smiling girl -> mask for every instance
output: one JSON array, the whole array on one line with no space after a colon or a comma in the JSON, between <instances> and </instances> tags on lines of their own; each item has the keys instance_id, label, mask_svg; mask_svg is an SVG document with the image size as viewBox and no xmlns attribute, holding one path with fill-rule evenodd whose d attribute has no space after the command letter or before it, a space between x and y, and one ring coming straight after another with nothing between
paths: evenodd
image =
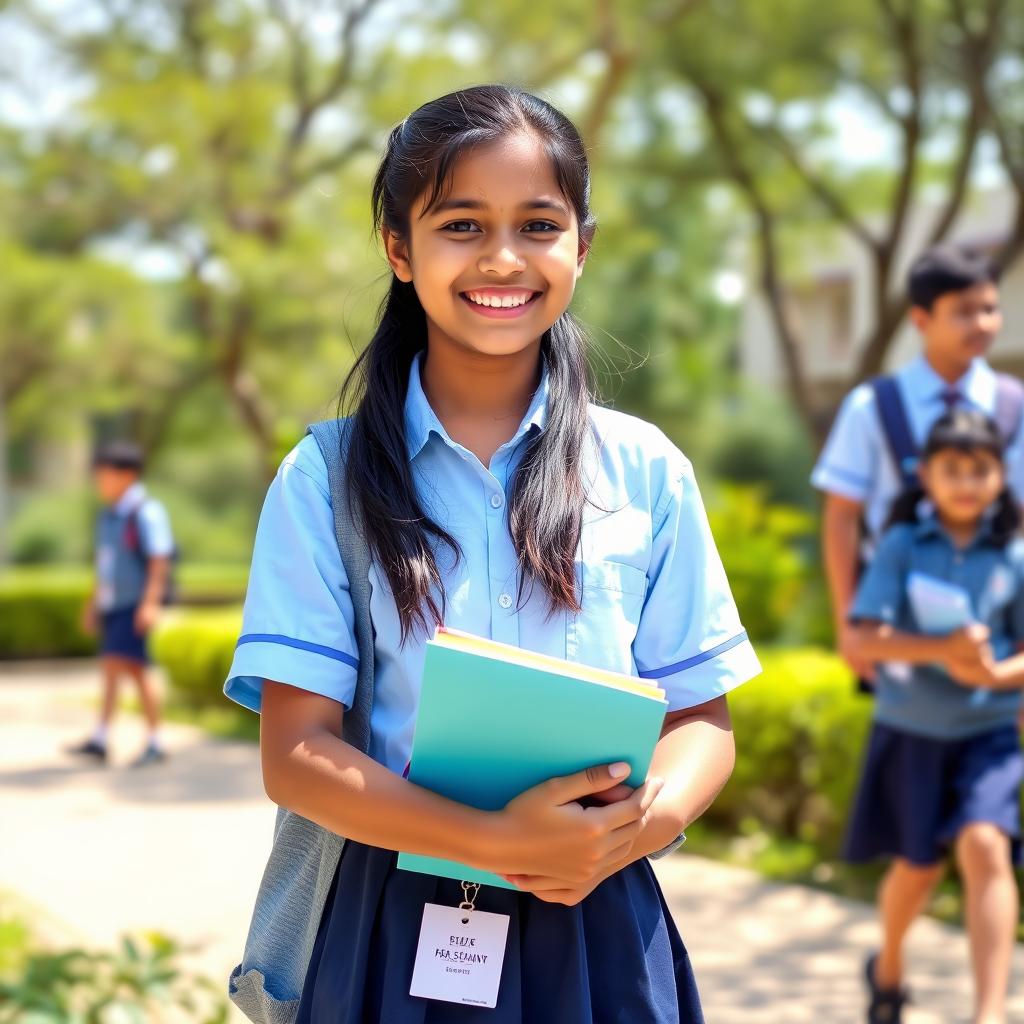
<instances>
[{"instance_id":1,"label":"smiling girl","mask_svg":"<svg viewBox=\"0 0 1024 1024\"><path fill-rule=\"evenodd\" d=\"M486 86L458 92L422 106L392 132L373 186L373 209L393 276L376 332L344 387L354 411L347 461L349 493L361 511L369 550L376 681L368 756L339 738L354 695L358 657L349 584L335 541L327 471L316 442L308 437L286 458L268 494L257 534L242 635L226 687L229 695L262 712L261 744L266 790L274 801L348 839L332 883L298 1004L302 1024L450 1022L675 1024L703 1020L689 960L648 862L711 803L731 771L735 752L724 694L760 670L729 592L689 462L656 427L592 404L583 334L567 310L594 238L587 159L577 129L548 103L510 87ZM444 799L402 778L412 744L426 640L438 623L528 649L658 681L670 704L647 783L633 791L620 784L625 765L603 765L532 788L497 812L484 812ZM458 882L395 869L397 849L473 864L509 878L518 890L484 888L476 909L507 916L509 924L497 1005L486 1009L414 997L408 992L425 904L457 905L464 897Z\"/></svg>"}]
</instances>

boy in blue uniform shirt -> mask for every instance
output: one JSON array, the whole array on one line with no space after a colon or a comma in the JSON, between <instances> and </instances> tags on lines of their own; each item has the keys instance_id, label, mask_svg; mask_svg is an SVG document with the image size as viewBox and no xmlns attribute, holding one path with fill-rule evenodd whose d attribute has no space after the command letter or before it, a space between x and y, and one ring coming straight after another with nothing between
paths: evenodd
<instances>
[{"instance_id":1,"label":"boy in blue uniform shirt","mask_svg":"<svg viewBox=\"0 0 1024 1024\"><path fill-rule=\"evenodd\" d=\"M122 442L104 445L94 460L94 484L104 507L95 526L95 585L83 613L83 626L88 633L99 633L104 690L100 721L90 738L70 751L106 762L108 730L115 711L119 683L125 675L136 682L149 730L148 745L133 765L141 766L165 759L159 736L160 709L157 688L148 674L147 635L156 623L168 592L174 545L168 516L162 504L148 495L142 480L143 453L134 445Z\"/></svg>"}]
</instances>

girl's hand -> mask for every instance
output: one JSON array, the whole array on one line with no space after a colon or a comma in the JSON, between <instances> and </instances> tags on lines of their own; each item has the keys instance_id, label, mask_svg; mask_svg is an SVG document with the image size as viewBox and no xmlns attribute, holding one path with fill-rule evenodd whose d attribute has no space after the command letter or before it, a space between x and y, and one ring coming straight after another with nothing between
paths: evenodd
<instances>
[{"instance_id":1,"label":"girl's hand","mask_svg":"<svg viewBox=\"0 0 1024 1024\"><path fill-rule=\"evenodd\" d=\"M947 658L951 661L959 661L978 664L986 652L992 654L989 646L990 630L985 626L977 623L973 623L950 634L946 641Z\"/></svg>"},{"instance_id":2,"label":"girl's hand","mask_svg":"<svg viewBox=\"0 0 1024 1024\"><path fill-rule=\"evenodd\" d=\"M497 815L496 858L500 862L499 873L532 876L559 881L565 889L598 883L603 871L625 858L642 829L644 817L663 785L663 779L650 779L625 799L606 806L582 807L577 801L613 789L628 773L628 765L613 765L590 768L570 776L552 779L532 788L514 799Z\"/></svg>"},{"instance_id":3,"label":"girl's hand","mask_svg":"<svg viewBox=\"0 0 1024 1024\"><path fill-rule=\"evenodd\" d=\"M947 669L955 681L965 686L983 688L989 688L999 684L999 675L998 666L990 651L977 660L968 659L951 661L947 663Z\"/></svg>"},{"instance_id":4,"label":"girl's hand","mask_svg":"<svg viewBox=\"0 0 1024 1024\"><path fill-rule=\"evenodd\" d=\"M612 873L610 868L603 873L586 883L571 886L563 881L522 875L502 876L515 885L519 891L530 893L545 902L562 904L569 907L578 905Z\"/></svg>"}]
</instances>

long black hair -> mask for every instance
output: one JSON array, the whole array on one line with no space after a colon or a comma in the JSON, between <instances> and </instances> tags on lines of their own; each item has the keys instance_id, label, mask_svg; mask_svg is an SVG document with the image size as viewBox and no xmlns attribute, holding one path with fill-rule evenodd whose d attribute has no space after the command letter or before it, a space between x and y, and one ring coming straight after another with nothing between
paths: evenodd
<instances>
[{"instance_id":1,"label":"long black hair","mask_svg":"<svg viewBox=\"0 0 1024 1024\"><path fill-rule=\"evenodd\" d=\"M1003 464L1004 460L1005 444L997 423L992 418L972 409L957 408L943 415L934 425L928 435L921 454L922 464L943 450L953 449L967 454L983 451L990 453ZM1005 484L994 504L991 523L991 535L994 542L1004 546L1019 533L1021 525L1021 512L1018 502L1009 485ZM908 489L894 502L887 525L918 522L920 516L919 507L927 495L922 485Z\"/></svg>"},{"instance_id":2,"label":"long black hair","mask_svg":"<svg viewBox=\"0 0 1024 1024\"><path fill-rule=\"evenodd\" d=\"M446 546L457 560L461 553L456 539L426 514L417 496L407 453L404 425L404 406L411 363L427 342L426 316L412 285L392 276L376 331L341 388L341 407L355 410L348 457L349 494L361 512L369 548L387 578L399 612L403 639L419 626L426 630L443 620L444 588L433 545ZM590 178L585 149L577 129L562 113L536 96L501 84L464 89L423 105L391 132L371 190L374 227L407 239L413 205L424 195L427 209L443 197L458 159L470 150L525 131L540 140L550 161L561 191L574 210L583 244L589 245L596 226L589 208ZM589 426L587 406L592 396L584 333L567 310L542 337L541 348L548 372L549 395L547 425L529 443L512 482L508 506L509 527L518 558L520 602L533 583L545 590L551 610L580 610L574 567L585 502L582 457Z\"/></svg>"}]
</instances>

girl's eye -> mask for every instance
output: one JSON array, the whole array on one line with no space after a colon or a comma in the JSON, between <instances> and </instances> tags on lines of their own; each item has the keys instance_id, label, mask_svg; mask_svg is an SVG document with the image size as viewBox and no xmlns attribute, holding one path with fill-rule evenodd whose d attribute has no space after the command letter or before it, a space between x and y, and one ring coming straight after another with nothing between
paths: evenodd
<instances>
[{"instance_id":1,"label":"girl's eye","mask_svg":"<svg viewBox=\"0 0 1024 1024\"><path fill-rule=\"evenodd\" d=\"M556 232L562 230L558 224L546 221L536 220L528 223L524 228L532 233L543 233Z\"/></svg>"},{"instance_id":2,"label":"girl's eye","mask_svg":"<svg viewBox=\"0 0 1024 1024\"><path fill-rule=\"evenodd\" d=\"M477 226L472 221L463 220L451 222L443 226L442 230L457 233L469 233L478 230Z\"/></svg>"}]
</instances>

